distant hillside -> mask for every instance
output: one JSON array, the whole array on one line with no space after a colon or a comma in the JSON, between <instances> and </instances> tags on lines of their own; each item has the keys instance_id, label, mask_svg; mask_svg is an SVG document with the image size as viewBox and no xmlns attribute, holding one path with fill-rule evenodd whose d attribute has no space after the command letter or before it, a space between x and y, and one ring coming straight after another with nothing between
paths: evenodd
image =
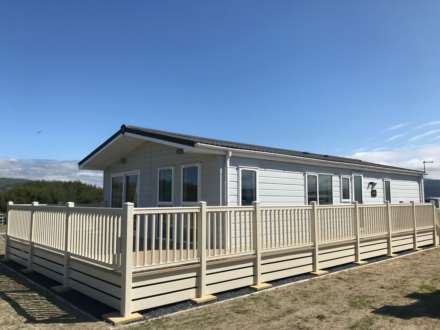
<instances>
[{"instance_id":1,"label":"distant hillside","mask_svg":"<svg viewBox=\"0 0 440 330\"><path fill-rule=\"evenodd\" d=\"M21 183L27 182L30 181L26 179L10 178L0 178L0 192L8 189L16 184Z\"/></svg>"},{"instance_id":2,"label":"distant hillside","mask_svg":"<svg viewBox=\"0 0 440 330\"><path fill-rule=\"evenodd\" d=\"M424 183L425 197L440 197L440 180L429 179L425 179Z\"/></svg>"},{"instance_id":3,"label":"distant hillside","mask_svg":"<svg viewBox=\"0 0 440 330\"><path fill-rule=\"evenodd\" d=\"M101 188L83 183L78 181L73 182L55 181L30 181L24 180L23 182L15 183L6 190L0 192L0 212L5 210L7 202L11 201L22 204L29 204L33 201L37 201L46 204L64 204L69 201L75 202L78 205L91 205L98 206L102 205L103 192Z\"/></svg>"}]
</instances>

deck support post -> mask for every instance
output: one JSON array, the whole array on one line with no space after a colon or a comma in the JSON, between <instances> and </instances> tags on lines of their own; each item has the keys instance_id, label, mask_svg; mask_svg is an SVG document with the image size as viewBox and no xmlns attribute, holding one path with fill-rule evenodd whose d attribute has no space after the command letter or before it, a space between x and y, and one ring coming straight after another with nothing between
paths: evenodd
<instances>
[{"instance_id":1,"label":"deck support post","mask_svg":"<svg viewBox=\"0 0 440 330\"><path fill-rule=\"evenodd\" d=\"M33 262L34 246L33 242L34 238L33 239L34 233L34 217L37 206L38 207L39 203L37 201L33 201L35 202L32 202L31 214L30 218L29 229L28 239L29 245L28 256L27 265L25 269L23 271L27 273L32 272Z\"/></svg>"},{"instance_id":2,"label":"deck support post","mask_svg":"<svg viewBox=\"0 0 440 330\"><path fill-rule=\"evenodd\" d=\"M387 222L387 255L388 257L392 257L396 255L394 253L393 255L392 240L392 222L391 205L389 201L386 202Z\"/></svg>"},{"instance_id":3,"label":"deck support post","mask_svg":"<svg viewBox=\"0 0 440 330\"><path fill-rule=\"evenodd\" d=\"M121 306L120 310L122 317L126 318L130 316L131 312L131 304L132 300L131 296L132 286L133 239L133 213L134 203L124 203L123 205L121 227L121 238L122 242L121 246L122 250L121 271Z\"/></svg>"},{"instance_id":4,"label":"deck support post","mask_svg":"<svg viewBox=\"0 0 440 330\"><path fill-rule=\"evenodd\" d=\"M201 201L200 204L200 209L198 217L197 228L197 246L199 262L199 267L196 297L192 301L198 304L200 304L212 301L216 299L216 296L207 294L207 256L206 252L207 238L207 234L212 234L207 232L207 206L206 202Z\"/></svg>"},{"instance_id":5,"label":"deck support post","mask_svg":"<svg viewBox=\"0 0 440 330\"><path fill-rule=\"evenodd\" d=\"M439 246L437 228L440 228L438 222L437 216L437 212L439 212L440 214L440 211L438 211L435 205L436 204L432 204L433 216L433 245L435 246Z\"/></svg>"},{"instance_id":6,"label":"deck support post","mask_svg":"<svg viewBox=\"0 0 440 330\"><path fill-rule=\"evenodd\" d=\"M414 201L411 201L411 206L413 225L413 250L421 250L418 248L417 237L417 223L416 210L416 206Z\"/></svg>"},{"instance_id":7,"label":"deck support post","mask_svg":"<svg viewBox=\"0 0 440 330\"><path fill-rule=\"evenodd\" d=\"M4 259L6 262L9 261L9 237L10 219L11 219L10 212L10 208L14 205L13 201L8 201L7 206L7 225L5 239L5 250Z\"/></svg>"},{"instance_id":8,"label":"deck support post","mask_svg":"<svg viewBox=\"0 0 440 330\"><path fill-rule=\"evenodd\" d=\"M319 215L317 206L315 201L313 201L312 204L312 221L311 225L314 248L313 251L313 269L312 274L317 275L323 275L329 272L321 270L319 268L319 235L320 230L319 221Z\"/></svg>"},{"instance_id":9,"label":"deck support post","mask_svg":"<svg viewBox=\"0 0 440 330\"><path fill-rule=\"evenodd\" d=\"M366 261L362 261L361 259L360 244L361 233L360 232L360 213L359 204L357 200L354 204L354 208L355 236L356 241L355 254L355 263L359 265L366 264Z\"/></svg>"},{"instance_id":10,"label":"deck support post","mask_svg":"<svg viewBox=\"0 0 440 330\"><path fill-rule=\"evenodd\" d=\"M263 283L261 280L262 266L261 268L262 246L262 232L261 213L260 204L256 200L253 204L254 208L253 215L252 230L253 238L252 236L253 243L253 247L255 251L254 272L254 284L250 287L258 291L272 287L272 285L268 283Z\"/></svg>"}]
</instances>

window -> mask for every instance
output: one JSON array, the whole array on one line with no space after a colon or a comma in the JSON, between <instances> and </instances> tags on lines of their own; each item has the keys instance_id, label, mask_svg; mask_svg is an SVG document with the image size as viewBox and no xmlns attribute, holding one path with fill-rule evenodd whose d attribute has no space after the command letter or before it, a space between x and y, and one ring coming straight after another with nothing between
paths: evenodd
<instances>
[{"instance_id":1,"label":"window","mask_svg":"<svg viewBox=\"0 0 440 330\"><path fill-rule=\"evenodd\" d=\"M342 201L350 201L350 181L351 181L349 177L342 177L341 180L341 197Z\"/></svg>"},{"instance_id":2,"label":"window","mask_svg":"<svg viewBox=\"0 0 440 330\"><path fill-rule=\"evenodd\" d=\"M171 168L163 168L158 170L158 202L161 203L172 203L173 199L173 169Z\"/></svg>"},{"instance_id":3,"label":"window","mask_svg":"<svg viewBox=\"0 0 440 330\"><path fill-rule=\"evenodd\" d=\"M130 202L136 204L137 202L137 182L138 176L136 175L126 175L125 178L125 202Z\"/></svg>"},{"instance_id":4,"label":"window","mask_svg":"<svg viewBox=\"0 0 440 330\"><path fill-rule=\"evenodd\" d=\"M319 189L319 205L332 204L333 202L332 179L332 175L319 175L319 183L318 181Z\"/></svg>"},{"instance_id":5,"label":"window","mask_svg":"<svg viewBox=\"0 0 440 330\"><path fill-rule=\"evenodd\" d=\"M254 170L241 170L241 205L252 205L253 202L256 201L257 197L257 181L256 183L257 172Z\"/></svg>"},{"instance_id":6,"label":"window","mask_svg":"<svg viewBox=\"0 0 440 330\"><path fill-rule=\"evenodd\" d=\"M182 202L197 202L199 199L199 188L200 190L199 183L199 166L184 166L182 169Z\"/></svg>"},{"instance_id":7,"label":"window","mask_svg":"<svg viewBox=\"0 0 440 330\"><path fill-rule=\"evenodd\" d=\"M137 204L138 184L138 173L134 174L132 173L125 173L112 175L111 182L111 207L121 208L124 202L129 202Z\"/></svg>"},{"instance_id":8,"label":"window","mask_svg":"<svg viewBox=\"0 0 440 330\"><path fill-rule=\"evenodd\" d=\"M389 180L384 180L384 194L385 202L391 202L391 181Z\"/></svg>"},{"instance_id":9,"label":"window","mask_svg":"<svg viewBox=\"0 0 440 330\"><path fill-rule=\"evenodd\" d=\"M358 175L354 175L356 176L353 176L354 192L354 200L358 202L359 203L363 203L363 189L362 184L363 180L362 176Z\"/></svg>"},{"instance_id":10,"label":"window","mask_svg":"<svg viewBox=\"0 0 440 330\"><path fill-rule=\"evenodd\" d=\"M318 200L318 192L317 187L318 183L318 179L317 175L308 175L307 178L307 184L308 200L308 204L312 204L310 203L314 201L317 202Z\"/></svg>"},{"instance_id":11,"label":"window","mask_svg":"<svg viewBox=\"0 0 440 330\"><path fill-rule=\"evenodd\" d=\"M307 199L309 204L314 201L322 205L328 204L332 204L333 202L332 179L332 175L323 175L325 174L316 175L310 174L312 175L307 175Z\"/></svg>"},{"instance_id":12,"label":"window","mask_svg":"<svg viewBox=\"0 0 440 330\"><path fill-rule=\"evenodd\" d=\"M111 207L115 207L118 208L122 207L123 187L123 176L114 176L116 177L112 177L111 188Z\"/></svg>"}]
</instances>

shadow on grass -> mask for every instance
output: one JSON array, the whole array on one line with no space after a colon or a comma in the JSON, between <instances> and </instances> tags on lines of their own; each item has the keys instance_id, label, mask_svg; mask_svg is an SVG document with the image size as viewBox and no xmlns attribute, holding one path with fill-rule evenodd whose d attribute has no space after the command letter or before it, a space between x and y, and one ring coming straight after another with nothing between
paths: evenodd
<instances>
[{"instance_id":1,"label":"shadow on grass","mask_svg":"<svg viewBox=\"0 0 440 330\"><path fill-rule=\"evenodd\" d=\"M52 323L66 324L90 321L74 314L62 306L34 288L30 285L19 279L11 272L0 264L0 299L8 303L15 311L18 315L26 319L25 323L40 324L54 324ZM0 310L0 314L7 313L5 310Z\"/></svg>"},{"instance_id":2,"label":"shadow on grass","mask_svg":"<svg viewBox=\"0 0 440 330\"><path fill-rule=\"evenodd\" d=\"M432 292L422 293L415 292L408 295L405 297L413 299L417 301L407 305L386 305L380 308L376 309L373 313L379 315L390 316L406 320L419 317L428 317L438 319L440 319L440 289Z\"/></svg>"}]
</instances>

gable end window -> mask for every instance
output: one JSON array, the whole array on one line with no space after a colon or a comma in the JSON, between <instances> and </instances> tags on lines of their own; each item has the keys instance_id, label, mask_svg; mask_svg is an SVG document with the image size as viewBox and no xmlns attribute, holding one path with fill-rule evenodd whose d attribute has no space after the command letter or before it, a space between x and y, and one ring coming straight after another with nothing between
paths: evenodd
<instances>
[{"instance_id":1,"label":"gable end window","mask_svg":"<svg viewBox=\"0 0 440 330\"><path fill-rule=\"evenodd\" d=\"M182 166L182 202L195 202L199 201L200 196L200 166L195 165Z\"/></svg>"},{"instance_id":2,"label":"gable end window","mask_svg":"<svg viewBox=\"0 0 440 330\"><path fill-rule=\"evenodd\" d=\"M252 205L257 199L257 172L254 170L247 170L243 169L240 171L241 175L241 205Z\"/></svg>"},{"instance_id":3,"label":"gable end window","mask_svg":"<svg viewBox=\"0 0 440 330\"><path fill-rule=\"evenodd\" d=\"M333 204L332 175L320 174L319 175L313 174L309 174L307 177L307 198L308 204L314 201L321 205Z\"/></svg>"},{"instance_id":4,"label":"gable end window","mask_svg":"<svg viewBox=\"0 0 440 330\"><path fill-rule=\"evenodd\" d=\"M126 202L130 202L135 204L136 207L138 199L138 182L139 176L138 172L135 173L131 172L126 173L116 174L111 176L111 207L122 208L122 204Z\"/></svg>"},{"instance_id":5,"label":"gable end window","mask_svg":"<svg viewBox=\"0 0 440 330\"><path fill-rule=\"evenodd\" d=\"M172 203L173 201L173 190L174 172L173 168L160 168L158 171L158 202L161 203Z\"/></svg>"}]
</instances>

